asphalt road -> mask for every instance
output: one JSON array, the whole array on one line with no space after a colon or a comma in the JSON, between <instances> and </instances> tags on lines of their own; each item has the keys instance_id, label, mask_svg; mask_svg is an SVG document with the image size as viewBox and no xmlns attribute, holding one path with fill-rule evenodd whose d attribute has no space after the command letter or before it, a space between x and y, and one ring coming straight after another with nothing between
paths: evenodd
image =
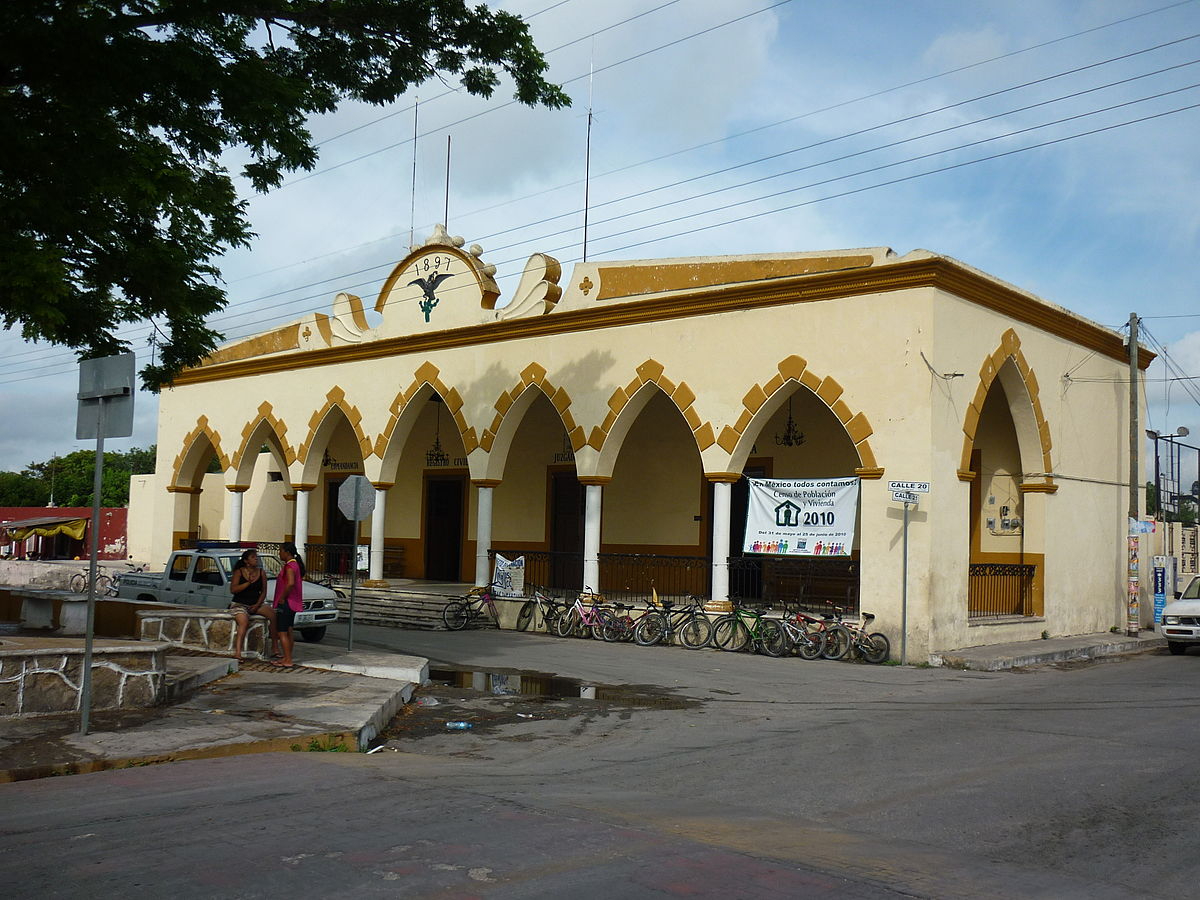
<instances>
[{"instance_id":1,"label":"asphalt road","mask_svg":"<svg viewBox=\"0 0 1200 900\"><path fill-rule=\"evenodd\" d=\"M641 684L650 702L571 701L546 705L544 715L489 725L484 711L514 701L443 688L441 705L416 709L406 721L423 724L376 754L307 753L212 760L0 786L0 868L13 888L49 896L317 896L340 892L419 897L1078 897L1190 897L1199 881L1196 714L1200 657L1158 655L1018 673L986 674L617 646L497 632L421 633L355 626L357 645L403 649L445 664L558 673L601 684ZM441 719L478 709L480 728L445 733Z\"/></svg>"}]
</instances>

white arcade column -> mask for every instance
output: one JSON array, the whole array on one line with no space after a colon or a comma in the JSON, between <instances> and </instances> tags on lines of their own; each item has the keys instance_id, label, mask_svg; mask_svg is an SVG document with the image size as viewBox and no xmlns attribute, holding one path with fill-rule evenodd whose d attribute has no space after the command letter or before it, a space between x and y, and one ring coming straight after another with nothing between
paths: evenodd
<instances>
[{"instance_id":1,"label":"white arcade column","mask_svg":"<svg viewBox=\"0 0 1200 900\"><path fill-rule=\"evenodd\" d=\"M730 552L731 525L730 521L732 484L742 477L736 473L708 473L705 477L713 483L712 538L711 607L715 609L723 609L728 606L729 592L729 573L728 560Z\"/></svg>"},{"instance_id":2,"label":"white arcade column","mask_svg":"<svg viewBox=\"0 0 1200 900\"><path fill-rule=\"evenodd\" d=\"M579 479L585 486L585 498L583 579L582 590L601 591L599 571L599 553L601 541L602 506L603 485L608 483L612 479L605 477L588 477Z\"/></svg>"},{"instance_id":3,"label":"white arcade column","mask_svg":"<svg viewBox=\"0 0 1200 900\"><path fill-rule=\"evenodd\" d=\"M497 480L485 479L476 479L471 482L477 487L476 556L475 586L483 586L489 583L491 569L488 552L491 548L492 536L493 502L493 488L501 482Z\"/></svg>"},{"instance_id":4,"label":"white arcade column","mask_svg":"<svg viewBox=\"0 0 1200 900\"><path fill-rule=\"evenodd\" d=\"M393 484L387 483L374 483L375 491L375 506L371 516L370 554L368 576L369 581L383 584L383 571L386 517L386 502L388 490Z\"/></svg>"},{"instance_id":5,"label":"white arcade column","mask_svg":"<svg viewBox=\"0 0 1200 900\"><path fill-rule=\"evenodd\" d=\"M309 507L310 493L317 485L295 485L296 497L294 542L301 557L304 557L309 528Z\"/></svg>"},{"instance_id":6,"label":"white arcade column","mask_svg":"<svg viewBox=\"0 0 1200 900\"><path fill-rule=\"evenodd\" d=\"M242 541L243 521L243 499L247 486L227 485L226 489L230 492L230 510L228 534L228 541L236 543Z\"/></svg>"}]
</instances>

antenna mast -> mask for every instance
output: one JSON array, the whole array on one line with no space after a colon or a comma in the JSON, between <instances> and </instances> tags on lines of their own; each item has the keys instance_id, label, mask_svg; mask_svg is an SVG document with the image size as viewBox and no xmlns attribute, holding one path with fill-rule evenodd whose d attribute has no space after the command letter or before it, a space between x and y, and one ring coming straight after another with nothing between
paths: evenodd
<instances>
[{"instance_id":1,"label":"antenna mast","mask_svg":"<svg viewBox=\"0 0 1200 900\"><path fill-rule=\"evenodd\" d=\"M589 66L589 95L585 149L585 190L583 227L582 262L587 262L588 232L588 219L590 199L590 147L593 111L594 43L593 35L592 46L592 56Z\"/></svg>"},{"instance_id":2,"label":"antenna mast","mask_svg":"<svg viewBox=\"0 0 1200 900\"><path fill-rule=\"evenodd\" d=\"M415 244L415 196L417 180L417 168L418 162L417 153L419 96L414 103L413 146L412 179L410 206L410 233L409 248Z\"/></svg>"},{"instance_id":3,"label":"antenna mast","mask_svg":"<svg viewBox=\"0 0 1200 900\"><path fill-rule=\"evenodd\" d=\"M448 210L450 190L451 154L451 137L448 133L447 138L446 173L444 214L443 225L448 229Z\"/></svg>"}]
</instances>

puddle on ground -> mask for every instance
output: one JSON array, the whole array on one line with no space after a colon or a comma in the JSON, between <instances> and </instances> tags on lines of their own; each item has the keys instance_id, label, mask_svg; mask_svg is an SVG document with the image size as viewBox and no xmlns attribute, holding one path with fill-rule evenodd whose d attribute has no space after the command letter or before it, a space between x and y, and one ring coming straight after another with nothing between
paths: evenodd
<instances>
[{"instance_id":1,"label":"puddle on ground","mask_svg":"<svg viewBox=\"0 0 1200 900\"><path fill-rule=\"evenodd\" d=\"M545 673L505 671L495 672L446 668L430 668L430 682L487 693L499 696L517 696L546 699L585 699L616 700L628 695L628 690L604 685L586 684L580 680Z\"/></svg>"},{"instance_id":2,"label":"puddle on ground","mask_svg":"<svg viewBox=\"0 0 1200 900\"><path fill-rule=\"evenodd\" d=\"M515 670L488 671L440 665L430 668L430 678L382 732L381 740L411 739L447 733L447 722L469 721L473 733L487 733L497 727L522 723L534 727L535 733L501 738L507 740L529 740L535 736L538 721L571 719L581 717L585 721L613 716L625 719L637 711L686 709L702 705L699 701L681 696L656 685L614 685L596 684L549 673Z\"/></svg>"}]
</instances>

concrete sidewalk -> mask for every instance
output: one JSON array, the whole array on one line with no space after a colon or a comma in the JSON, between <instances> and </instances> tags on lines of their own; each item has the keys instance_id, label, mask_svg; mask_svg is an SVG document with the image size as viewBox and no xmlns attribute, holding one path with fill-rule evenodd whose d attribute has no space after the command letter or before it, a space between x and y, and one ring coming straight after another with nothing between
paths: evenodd
<instances>
[{"instance_id":1,"label":"concrete sidewalk","mask_svg":"<svg viewBox=\"0 0 1200 900\"><path fill-rule=\"evenodd\" d=\"M934 666L981 671L999 671L1062 662L1092 659L1146 652L1165 648L1166 642L1156 631L1142 631L1136 638L1108 632L984 646L945 651L930 654L929 661Z\"/></svg>"},{"instance_id":2,"label":"concrete sidewalk","mask_svg":"<svg viewBox=\"0 0 1200 900\"><path fill-rule=\"evenodd\" d=\"M136 711L93 713L89 735L78 734L79 714L6 718L0 731L0 782L128 767L168 761L289 750L365 749L410 697L415 687L428 677L428 660L418 657L368 651L347 652L343 646L298 644L293 655L298 667L287 671L263 662L243 662L215 656L168 654L168 695L187 697L169 705Z\"/></svg>"}]
</instances>

